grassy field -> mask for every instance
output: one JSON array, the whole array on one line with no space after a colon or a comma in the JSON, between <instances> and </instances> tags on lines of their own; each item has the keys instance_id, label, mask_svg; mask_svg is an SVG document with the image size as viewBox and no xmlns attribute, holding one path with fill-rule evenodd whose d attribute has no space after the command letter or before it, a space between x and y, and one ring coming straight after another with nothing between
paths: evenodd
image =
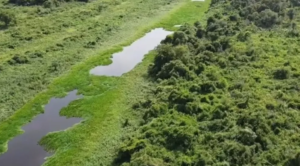
<instances>
[{"instance_id":1,"label":"grassy field","mask_svg":"<svg viewBox=\"0 0 300 166\"><path fill-rule=\"evenodd\" d=\"M183 1L179 4L174 1L143 1L142 5L133 5L141 2L132 0L123 2L113 7L104 10L103 14L79 21L74 21L77 26L66 27L64 32L55 33L50 36L44 36L42 40L37 39L35 46L34 42L22 43L29 51L31 47L41 50L46 49L54 45L56 52L43 57L42 61L47 62L55 61L54 65L59 61L69 62L69 66L65 64L51 67L59 69L53 73L46 74L48 82L41 87L31 91L25 91L25 86L20 86L20 90L8 86L4 90L15 90L17 94L24 93L23 99L11 98L4 101L20 101L19 107L26 102L24 106L11 116L12 112L5 114L0 126L0 152L4 152L9 139L21 133L20 127L29 121L35 116L43 111L43 107L53 96L64 96L69 90L78 89L85 97L72 103L60 113L64 116L74 117L83 117L84 121L72 128L63 132L57 132L49 134L40 141L46 149L57 152L48 159L45 165L86 165L110 165L116 153L123 136L130 134L139 123L131 109L132 104L138 99L142 99L148 90L150 82L145 77L148 66L153 60L154 52L148 55L146 59L131 72L120 77L98 77L89 75L89 70L98 65L109 64L111 54L121 50L122 46L128 45L148 31L156 27L162 27L172 30L174 25L188 23L203 19L204 13L208 8L210 1L202 2L195 2ZM25 71L44 73L33 69L37 68L45 72L49 70L49 66L37 61L36 67L33 63L12 66L4 63L3 73L7 78L7 83L11 78L18 79L16 72L23 76ZM2 60L9 60L16 50L5 50ZM49 85L47 90L39 94L29 101L30 97L46 88L50 81L62 73L66 73L55 80ZM96 40L96 36L100 37L92 49L83 47L87 42ZM75 36L82 33L86 34L87 38L72 41ZM59 8L54 12L76 12L73 7L65 11ZM70 71L64 72L72 65L87 58L87 60L74 66ZM64 45L62 50L60 43L66 38L71 41ZM127 118L130 122L129 128L123 125ZM106 22L112 28L104 28ZM101 20L100 27L94 25L99 21ZM90 32L86 24L91 25L92 28ZM92 8L97 5L87 4ZM0 35L8 35L3 31ZM78 11L83 9L78 6ZM2 112L7 113L5 108ZM7 109L12 106L8 104ZM29 7L29 11L34 10ZM168 12L173 7L173 11ZM128 19L131 21L123 21ZM100 31L106 29L108 31Z\"/></svg>"},{"instance_id":2,"label":"grassy field","mask_svg":"<svg viewBox=\"0 0 300 166\"><path fill-rule=\"evenodd\" d=\"M87 3L78 2L62 3L59 7L47 8L40 6L17 6L0 4L0 11L11 11L15 15L16 21L16 25L0 30L0 85L5 85L0 87L0 123L22 107L26 102L30 100L38 93L46 89L53 79L68 71L74 65L96 55L100 52L125 42L134 36L137 27L145 27L151 25L171 10L181 5L184 0L146 0L141 2L140 0L98 0Z\"/></svg>"}]
</instances>

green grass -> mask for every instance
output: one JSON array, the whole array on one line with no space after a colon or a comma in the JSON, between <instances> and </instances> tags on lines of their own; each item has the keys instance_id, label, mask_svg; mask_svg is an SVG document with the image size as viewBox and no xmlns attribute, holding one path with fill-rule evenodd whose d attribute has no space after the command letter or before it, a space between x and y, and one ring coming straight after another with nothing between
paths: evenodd
<instances>
[{"instance_id":1,"label":"green grass","mask_svg":"<svg viewBox=\"0 0 300 166\"><path fill-rule=\"evenodd\" d=\"M138 99L142 98L150 83L144 78L149 64L153 61L153 56L154 52L148 55L147 58L132 71L120 77L99 77L89 75L89 70L98 65L110 64L109 58L113 53L121 50L122 46L128 45L148 31L155 27L163 27L167 29L173 29L174 24L182 24L186 22L192 22L202 18L209 5L210 1L203 2L191 2L187 1L179 5L169 14L163 17L162 14L168 14L164 10L154 18L150 20L145 18L143 22L125 24L127 27L125 31L114 34L114 39L106 42L104 49L116 42L115 46L100 52L97 56L90 57L85 61L75 66L69 71L60 77L56 79L49 85L48 90L37 95L34 99L29 101L19 110L9 118L1 123L0 128L0 152L4 152L7 148L7 141L21 133L20 127L28 122L35 116L43 111L42 105L45 105L51 97L60 96L64 96L69 90L78 89L80 93L85 94L84 98L73 102L60 113L69 117L82 117L85 121L63 132L58 132L52 133L43 138L41 142L49 151L56 151L55 155L48 159L45 165L86 165L109 165L116 154L115 153L121 141L122 136L129 134L135 128L122 128L122 124L127 117L134 127L137 122L134 114L131 110L132 104ZM130 30L134 26L139 27L138 29ZM130 35L133 31L137 31L134 35Z\"/></svg>"},{"instance_id":2,"label":"green grass","mask_svg":"<svg viewBox=\"0 0 300 166\"><path fill-rule=\"evenodd\" d=\"M89 3L81 3L77 2L67 3L63 3L60 7L48 9L37 6L32 6L24 7L8 5L0 6L0 10L7 8L15 13L17 24L8 28L0 31L0 85L5 85L0 87L0 123L11 115L34 97L38 93L46 89L49 84L57 77L67 72L72 66L113 47L125 43L131 39L136 37L136 26L140 29L145 29L162 18L172 9L181 5L185 0L164 1L158 0L147 0L143 1L137 0L96 0ZM17 55L27 60L23 63L7 63ZM139 32L140 36L144 32ZM39 56L34 55L38 52Z\"/></svg>"},{"instance_id":3,"label":"green grass","mask_svg":"<svg viewBox=\"0 0 300 166\"><path fill-rule=\"evenodd\" d=\"M204 11L206 11L209 7L209 5L210 3L192 2L191 2L184 6L180 8L181 12L175 12L171 13L167 19L171 21L168 21L162 20L159 25L159 26L164 27L168 27L169 30L176 30L177 28L173 26L175 25L181 25L185 23L190 24L192 24L196 21L194 20L198 20L202 22L206 20L206 16ZM199 18L204 18L200 20L199 19ZM171 18L173 19L168 19Z\"/></svg>"}]
</instances>

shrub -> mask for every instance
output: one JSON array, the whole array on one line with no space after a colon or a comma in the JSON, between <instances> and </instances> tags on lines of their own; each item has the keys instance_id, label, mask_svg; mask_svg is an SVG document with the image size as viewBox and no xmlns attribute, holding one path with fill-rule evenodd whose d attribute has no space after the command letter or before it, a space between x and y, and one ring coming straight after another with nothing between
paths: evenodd
<instances>
[{"instance_id":1,"label":"shrub","mask_svg":"<svg viewBox=\"0 0 300 166\"><path fill-rule=\"evenodd\" d=\"M1 25L2 23L2 27L6 28L11 25L14 25L16 23L16 19L14 14L11 12L4 10L0 10L0 27L1 29Z\"/></svg>"},{"instance_id":2,"label":"shrub","mask_svg":"<svg viewBox=\"0 0 300 166\"><path fill-rule=\"evenodd\" d=\"M265 28L270 28L276 24L278 20L278 14L269 9L267 9L258 14L260 15L259 19L255 21L257 26L259 26Z\"/></svg>"},{"instance_id":3,"label":"shrub","mask_svg":"<svg viewBox=\"0 0 300 166\"><path fill-rule=\"evenodd\" d=\"M276 69L273 73L274 79L280 79L278 80L288 79L290 75L290 71L289 70L285 68L280 68L282 69Z\"/></svg>"},{"instance_id":4,"label":"shrub","mask_svg":"<svg viewBox=\"0 0 300 166\"><path fill-rule=\"evenodd\" d=\"M45 2L47 1L45 0L9 0L9 2L14 4L26 6L33 5L41 5Z\"/></svg>"},{"instance_id":5,"label":"shrub","mask_svg":"<svg viewBox=\"0 0 300 166\"><path fill-rule=\"evenodd\" d=\"M216 89L214 85L210 82L207 82L200 85L200 93L203 94L211 93Z\"/></svg>"},{"instance_id":6,"label":"shrub","mask_svg":"<svg viewBox=\"0 0 300 166\"><path fill-rule=\"evenodd\" d=\"M294 6L300 6L300 1L298 0L290 0L291 4Z\"/></svg>"},{"instance_id":7,"label":"shrub","mask_svg":"<svg viewBox=\"0 0 300 166\"><path fill-rule=\"evenodd\" d=\"M175 32L173 36L173 43L174 45L185 44L186 43L188 39L187 35L183 32L179 31L180 32Z\"/></svg>"},{"instance_id":8,"label":"shrub","mask_svg":"<svg viewBox=\"0 0 300 166\"><path fill-rule=\"evenodd\" d=\"M237 37L238 40L242 42L244 42L248 40L250 38L251 34L249 31L245 31L247 32L240 32Z\"/></svg>"},{"instance_id":9,"label":"shrub","mask_svg":"<svg viewBox=\"0 0 300 166\"><path fill-rule=\"evenodd\" d=\"M27 57L25 56L20 55L16 54L18 55L14 55L12 59L7 62L11 65L22 64L24 64L29 63L29 61Z\"/></svg>"},{"instance_id":10,"label":"shrub","mask_svg":"<svg viewBox=\"0 0 300 166\"><path fill-rule=\"evenodd\" d=\"M60 65L58 61L53 61L50 66L49 69L51 72L57 71L59 69Z\"/></svg>"}]
</instances>

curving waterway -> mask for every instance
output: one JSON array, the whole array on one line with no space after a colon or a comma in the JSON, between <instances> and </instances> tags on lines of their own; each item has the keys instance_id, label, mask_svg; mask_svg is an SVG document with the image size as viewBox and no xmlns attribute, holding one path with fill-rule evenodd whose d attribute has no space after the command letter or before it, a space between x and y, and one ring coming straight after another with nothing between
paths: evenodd
<instances>
[{"instance_id":1,"label":"curving waterway","mask_svg":"<svg viewBox=\"0 0 300 166\"><path fill-rule=\"evenodd\" d=\"M59 113L61 109L69 105L74 100L82 98L82 95L77 95L77 90L69 92L67 96L62 98L52 98L44 109L44 113L39 115L26 125L22 127L24 133L10 140L8 144L8 151L1 155L0 156L0 166L41 166L45 161L45 157L52 155L45 151L38 143L41 139L44 136L51 132L64 130L81 121L81 118L71 118L61 117ZM141 38L132 43L130 46L124 47L122 51L112 55L112 63L107 66L98 66L89 71L92 75L106 76L119 76L132 70L137 64L141 62L146 54L157 47L166 36L171 34L174 32L167 31L161 28L158 28L151 31Z\"/></svg>"},{"instance_id":2,"label":"curving waterway","mask_svg":"<svg viewBox=\"0 0 300 166\"><path fill-rule=\"evenodd\" d=\"M70 102L83 97L82 95L77 95L77 89L68 93L68 95L63 98L52 98L49 102L44 108L44 113L37 116L28 124L22 127L24 133L16 137L9 141L8 146L8 151L1 155L0 156L0 166L40 166L44 162L44 158L50 155L50 153L46 152L38 143L41 139L45 135L50 132L64 130L81 121L81 118L68 118L60 116L59 113L62 108L68 106Z\"/></svg>"}]
</instances>

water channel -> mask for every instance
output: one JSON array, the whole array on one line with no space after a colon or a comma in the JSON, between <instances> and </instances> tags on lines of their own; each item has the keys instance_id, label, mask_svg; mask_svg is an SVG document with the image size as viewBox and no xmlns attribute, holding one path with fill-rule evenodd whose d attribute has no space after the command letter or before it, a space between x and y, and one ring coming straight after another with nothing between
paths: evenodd
<instances>
[{"instance_id":1,"label":"water channel","mask_svg":"<svg viewBox=\"0 0 300 166\"><path fill-rule=\"evenodd\" d=\"M168 35L173 33L174 32L167 31L162 28L156 28L148 33L143 37L137 40L130 45L131 46L124 47L122 51L114 54L112 56L112 64L111 64L107 66L98 66L94 68L90 71L90 74L101 76L120 76L123 74L128 72L134 68L137 64L141 62L146 54L160 44L161 41Z\"/></svg>"},{"instance_id":2,"label":"water channel","mask_svg":"<svg viewBox=\"0 0 300 166\"><path fill-rule=\"evenodd\" d=\"M63 130L68 128L75 124L80 122L81 118L70 118L62 117L58 114L62 108L67 106L71 102L84 96L80 95L76 95L77 89L69 93L66 97L62 98L52 98L48 104L44 108L44 113L37 116L28 124L22 127L24 133L16 137L9 141L8 146L8 151L1 155L0 156L0 166L40 166L44 162L44 158L50 155L50 153L46 152L38 143L41 139L45 135L50 132Z\"/></svg>"},{"instance_id":3,"label":"water channel","mask_svg":"<svg viewBox=\"0 0 300 166\"><path fill-rule=\"evenodd\" d=\"M51 132L64 130L81 121L81 118L70 118L62 117L58 114L62 108L68 106L70 102L83 97L82 95L77 95L77 90L69 92L67 96L63 98L52 98L44 108L44 113L37 116L28 124L22 127L24 133L10 140L8 144L8 151L1 155L0 156L0 166L41 166L45 161L45 157L52 155L45 151L38 143L41 139L44 136ZM122 51L112 55L112 59L113 63L107 66L97 66L89 72L94 75L115 76L119 76L132 70L137 64L141 62L146 54L157 47L166 36L173 33L160 28L158 28L151 31L141 38L131 44L130 46L124 47Z\"/></svg>"}]
</instances>

